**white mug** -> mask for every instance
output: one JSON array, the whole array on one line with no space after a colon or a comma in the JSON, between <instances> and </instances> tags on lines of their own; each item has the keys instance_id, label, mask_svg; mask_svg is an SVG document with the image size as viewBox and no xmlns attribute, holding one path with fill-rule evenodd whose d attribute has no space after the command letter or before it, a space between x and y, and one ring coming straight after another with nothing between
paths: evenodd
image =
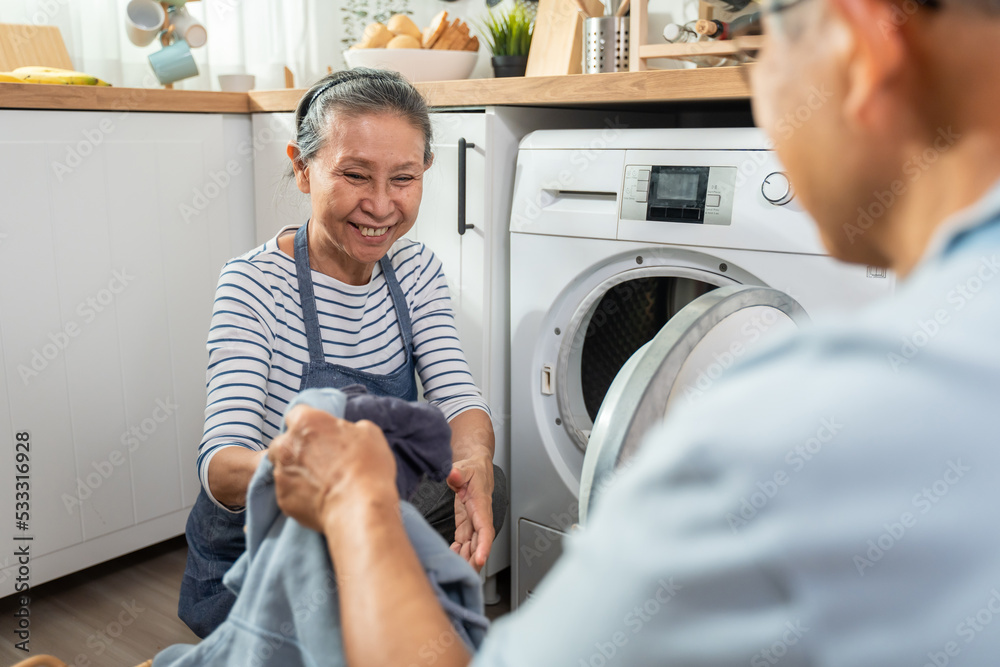
<instances>
[{"instance_id":1,"label":"white mug","mask_svg":"<svg viewBox=\"0 0 1000 667\"><path fill-rule=\"evenodd\" d=\"M173 26L175 36L186 41L191 48L198 48L204 46L207 41L207 30L191 16L185 7L176 7L169 14L170 22Z\"/></svg>"},{"instance_id":2,"label":"white mug","mask_svg":"<svg viewBox=\"0 0 1000 667\"><path fill-rule=\"evenodd\" d=\"M166 16L164 8L154 0L130 0L126 9L125 28L127 35L131 42L137 46L143 47L152 43L163 28Z\"/></svg>"},{"instance_id":3,"label":"white mug","mask_svg":"<svg viewBox=\"0 0 1000 667\"><path fill-rule=\"evenodd\" d=\"M255 76L246 74L228 74L224 75L219 75L218 78L221 90L225 92L247 92L253 89L255 85Z\"/></svg>"}]
</instances>

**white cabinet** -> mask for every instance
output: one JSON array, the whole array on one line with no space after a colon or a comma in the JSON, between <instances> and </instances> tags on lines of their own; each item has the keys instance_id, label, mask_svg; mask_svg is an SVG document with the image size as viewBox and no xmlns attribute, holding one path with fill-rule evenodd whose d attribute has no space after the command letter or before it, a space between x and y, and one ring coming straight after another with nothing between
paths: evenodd
<instances>
[{"instance_id":1,"label":"white cabinet","mask_svg":"<svg viewBox=\"0 0 1000 667\"><path fill-rule=\"evenodd\" d=\"M30 433L28 529L17 530L12 510L0 524L0 541L11 546L14 535L30 536L32 586L182 533L187 512L199 491L194 461L204 422L206 341L215 287L221 264L253 243L252 168L248 151L238 152L250 139L250 119L244 116L42 111L0 111L0 332L0 468L9 481L0 486L0 508L16 508L14 476L16 433ZM0 557L0 597L14 591L13 556Z\"/></svg>"}]
</instances>

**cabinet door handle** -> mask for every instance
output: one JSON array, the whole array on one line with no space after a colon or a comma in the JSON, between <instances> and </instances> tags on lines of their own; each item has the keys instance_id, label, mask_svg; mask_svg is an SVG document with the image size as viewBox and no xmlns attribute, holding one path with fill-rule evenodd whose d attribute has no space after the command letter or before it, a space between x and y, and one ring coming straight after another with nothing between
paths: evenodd
<instances>
[{"instance_id":1,"label":"cabinet door handle","mask_svg":"<svg viewBox=\"0 0 1000 667\"><path fill-rule=\"evenodd\" d=\"M474 143L465 141L465 138L459 138L458 145L458 234L463 236L467 229L473 229L475 225L466 223L466 150L475 147Z\"/></svg>"}]
</instances>

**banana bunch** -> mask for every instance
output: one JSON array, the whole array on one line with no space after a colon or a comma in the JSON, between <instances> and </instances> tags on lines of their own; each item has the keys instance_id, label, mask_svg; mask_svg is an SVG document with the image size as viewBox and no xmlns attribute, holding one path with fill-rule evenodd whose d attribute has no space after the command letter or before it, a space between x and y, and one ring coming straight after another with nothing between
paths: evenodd
<instances>
[{"instance_id":1,"label":"banana bunch","mask_svg":"<svg viewBox=\"0 0 1000 667\"><path fill-rule=\"evenodd\" d=\"M36 83L47 84L109 86L112 85L98 78L84 73L55 68L31 66L18 68L10 72L0 72L0 82Z\"/></svg>"}]
</instances>

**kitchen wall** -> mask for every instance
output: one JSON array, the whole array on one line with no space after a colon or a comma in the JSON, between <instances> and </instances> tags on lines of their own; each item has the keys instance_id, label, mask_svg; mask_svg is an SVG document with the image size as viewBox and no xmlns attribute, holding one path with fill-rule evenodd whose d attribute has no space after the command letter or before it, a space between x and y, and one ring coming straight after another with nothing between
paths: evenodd
<instances>
[{"instance_id":1,"label":"kitchen wall","mask_svg":"<svg viewBox=\"0 0 1000 667\"><path fill-rule=\"evenodd\" d=\"M424 27L442 8L472 25L487 12L485 0L232 0L205 0L188 4L190 12L205 25L209 33L208 45L193 52L201 75L175 84L177 89L218 90L217 75L232 73L251 73L257 76L257 89L284 88L284 66L291 67L299 87L308 85L324 74L329 66L336 70L346 67L341 52L359 39L368 22L386 19L394 13L410 13L417 24ZM156 44L141 49L128 42L122 26L127 0L77 2L70 0L0 0L0 22L56 26L60 29L76 69L88 72L123 87L159 87L147 64L147 56L159 48ZM697 17L697 0L650 0L649 43L662 43L662 27L670 22L683 22ZM472 77L491 77L490 55L484 45ZM657 61L655 67L682 67L677 61ZM515 0L504 0L498 8L509 7Z\"/></svg>"}]
</instances>

